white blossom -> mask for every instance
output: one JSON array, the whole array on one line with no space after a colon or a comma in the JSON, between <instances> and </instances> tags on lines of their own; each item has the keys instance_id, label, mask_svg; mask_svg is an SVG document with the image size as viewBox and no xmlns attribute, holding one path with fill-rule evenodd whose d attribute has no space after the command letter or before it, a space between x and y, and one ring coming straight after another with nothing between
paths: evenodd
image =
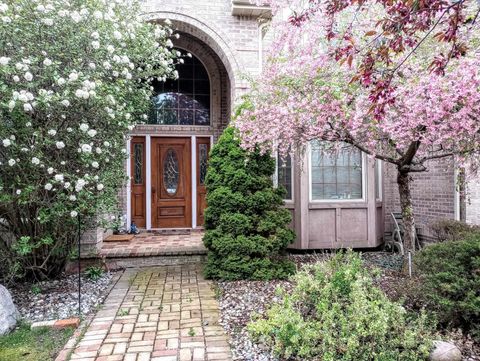
<instances>
[{"instance_id":1,"label":"white blossom","mask_svg":"<svg viewBox=\"0 0 480 361\"><path fill-rule=\"evenodd\" d=\"M47 169L47 173L49 174L52 174L54 170L52 167L50 167Z\"/></svg>"},{"instance_id":2,"label":"white blossom","mask_svg":"<svg viewBox=\"0 0 480 361\"><path fill-rule=\"evenodd\" d=\"M24 75L24 77L28 82L29 80L29 82L33 80L33 76L30 72L26 72Z\"/></svg>"},{"instance_id":3,"label":"white blossom","mask_svg":"<svg viewBox=\"0 0 480 361\"><path fill-rule=\"evenodd\" d=\"M64 100L63 101L62 99L61 104L66 107L70 106L70 101L66 99Z\"/></svg>"},{"instance_id":4,"label":"white blossom","mask_svg":"<svg viewBox=\"0 0 480 361\"><path fill-rule=\"evenodd\" d=\"M8 64L11 59L8 57L3 56L1 57L0 58L0 65L8 65Z\"/></svg>"},{"instance_id":5,"label":"white blossom","mask_svg":"<svg viewBox=\"0 0 480 361\"><path fill-rule=\"evenodd\" d=\"M77 72L73 72L69 74L69 81L73 82L74 81L78 80L78 76L79 77Z\"/></svg>"},{"instance_id":6,"label":"white blossom","mask_svg":"<svg viewBox=\"0 0 480 361\"><path fill-rule=\"evenodd\" d=\"M53 185L50 183L46 183L48 184L45 184L44 188L49 191L53 188Z\"/></svg>"},{"instance_id":7,"label":"white blossom","mask_svg":"<svg viewBox=\"0 0 480 361\"><path fill-rule=\"evenodd\" d=\"M100 183L100 184L97 185L97 189L98 191L102 191L104 189L104 185Z\"/></svg>"},{"instance_id":8,"label":"white blossom","mask_svg":"<svg viewBox=\"0 0 480 361\"><path fill-rule=\"evenodd\" d=\"M43 62L43 63L45 66L49 66L52 65L53 61L48 58L45 58Z\"/></svg>"},{"instance_id":9,"label":"white blossom","mask_svg":"<svg viewBox=\"0 0 480 361\"><path fill-rule=\"evenodd\" d=\"M41 4L37 6L36 9L38 12L42 12L42 13L46 11L46 9L44 5Z\"/></svg>"},{"instance_id":10,"label":"white blossom","mask_svg":"<svg viewBox=\"0 0 480 361\"><path fill-rule=\"evenodd\" d=\"M94 11L93 15L95 19L102 19L103 15L100 11L96 10L97 11Z\"/></svg>"},{"instance_id":11,"label":"white blossom","mask_svg":"<svg viewBox=\"0 0 480 361\"><path fill-rule=\"evenodd\" d=\"M79 11L76 11L72 12L71 16L72 20L76 23L80 22L82 20L82 16L77 12Z\"/></svg>"},{"instance_id":12,"label":"white blossom","mask_svg":"<svg viewBox=\"0 0 480 361\"><path fill-rule=\"evenodd\" d=\"M13 159L9 159L8 163L11 167L12 166L16 164L16 161Z\"/></svg>"},{"instance_id":13,"label":"white blossom","mask_svg":"<svg viewBox=\"0 0 480 361\"><path fill-rule=\"evenodd\" d=\"M17 195L19 195L23 192L21 190L17 189L16 192Z\"/></svg>"},{"instance_id":14,"label":"white blossom","mask_svg":"<svg viewBox=\"0 0 480 361\"><path fill-rule=\"evenodd\" d=\"M11 145L11 140L9 139L3 139L3 140L2 142L4 147L7 147Z\"/></svg>"},{"instance_id":15,"label":"white blossom","mask_svg":"<svg viewBox=\"0 0 480 361\"><path fill-rule=\"evenodd\" d=\"M65 147L65 143L62 141L57 141L56 144L56 148L59 149L63 149Z\"/></svg>"},{"instance_id":16,"label":"white blossom","mask_svg":"<svg viewBox=\"0 0 480 361\"><path fill-rule=\"evenodd\" d=\"M56 174L54 177L54 179L58 182L63 182L64 178L63 174Z\"/></svg>"},{"instance_id":17,"label":"white blossom","mask_svg":"<svg viewBox=\"0 0 480 361\"><path fill-rule=\"evenodd\" d=\"M33 108L31 104L29 103L25 103L23 107L24 107L24 111L26 112L30 112L33 111Z\"/></svg>"},{"instance_id":18,"label":"white blossom","mask_svg":"<svg viewBox=\"0 0 480 361\"><path fill-rule=\"evenodd\" d=\"M93 168L98 168L99 167L99 163L97 161L93 161L91 164Z\"/></svg>"},{"instance_id":19,"label":"white blossom","mask_svg":"<svg viewBox=\"0 0 480 361\"><path fill-rule=\"evenodd\" d=\"M83 144L81 147L82 152L87 153L91 153L92 149L92 147L88 144Z\"/></svg>"},{"instance_id":20,"label":"white blossom","mask_svg":"<svg viewBox=\"0 0 480 361\"><path fill-rule=\"evenodd\" d=\"M115 49L112 45L108 45L107 47L107 51L110 53L112 53L116 50Z\"/></svg>"},{"instance_id":21,"label":"white blossom","mask_svg":"<svg viewBox=\"0 0 480 361\"><path fill-rule=\"evenodd\" d=\"M77 199L75 195L70 195L69 198L70 201L75 201Z\"/></svg>"},{"instance_id":22,"label":"white blossom","mask_svg":"<svg viewBox=\"0 0 480 361\"><path fill-rule=\"evenodd\" d=\"M96 31L94 32L92 32L91 37L96 40L98 40L100 36L98 32Z\"/></svg>"},{"instance_id":23,"label":"white blossom","mask_svg":"<svg viewBox=\"0 0 480 361\"><path fill-rule=\"evenodd\" d=\"M92 47L95 49L99 49L100 47L100 42L95 40L91 42Z\"/></svg>"},{"instance_id":24,"label":"white blossom","mask_svg":"<svg viewBox=\"0 0 480 361\"><path fill-rule=\"evenodd\" d=\"M81 178L77 180L75 186L75 190L78 192L80 192L86 184L85 180Z\"/></svg>"},{"instance_id":25,"label":"white blossom","mask_svg":"<svg viewBox=\"0 0 480 361\"><path fill-rule=\"evenodd\" d=\"M40 164L40 160L36 157L33 157L31 160L32 164L36 165Z\"/></svg>"},{"instance_id":26,"label":"white blossom","mask_svg":"<svg viewBox=\"0 0 480 361\"><path fill-rule=\"evenodd\" d=\"M102 153L102 149L99 147L98 146L95 150L97 154L101 154Z\"/></svg>"},{"instance_id":27,"label":"white blossom","mask_svg":"<svg viewBox=\"0 0 480 361\"><path fill-rule=\"evenodd\" d=\"M70 182L66 182L63 184L64 188L68 189L69 187L70 189L71 183Z\"/></svg>"},{"instance_id":28,"label":"white blossom","mask_svg":"<svg viewBox=\"0 0 480 361\"><path fill-rule=\"evenodd\" d=\"M14 75L12 79L15 81L13 82L19 82L20 81L20 77L18 75Z\"/></svg>"},{"instance_id":29,"label":"white blossom","mask_svg":"<svg viewBox=\"0 0 480 361\"><path fill-rule=\"evenodd\" d=\"M82 123L79 128L80 128L81 131L86 132L88 131L89 127L87 124L83 123Z\"/></svg>"},{"instance_id":30,"label":"white blossom","mask_svg":"<svg viewBox=\"0 0 480 361\"><path fill-rule=\"evenodd\" d=\"M113 36L114 34L115 39L120 40L122 38L122 34L118 31L116 31L118 30L114 31Z\"/></svg>"},{"instance_id":31,"label":"white blossom","mask_svg":"<svg viewBox=\"0 0 480 361\"><path fill-rule=\"evenodd\" d=\"M90 95L88 91L86 91L83 89L77 89L75 92L75 96L82 99L88 99Z\"/></svg>"},{"instance_id":32,"label":"white blossom","mask_svg":"<svg viewBox=\"0 0 480 361\"><path fill-rule=\"evenodd\" d=\"M66 82L67 81L63 78L59 78L57 81L57 84L60 86L64 85Z\"/></svg>"},{"instance_id":33,"label":"white blossom","mask_svg":"<svg viewBox=\"0 0 480 361\"><path fill-rule=\"evenodd\" d=\"M71 217L74 218L78 216L78 212L76 211L71 211L70 214Z\"/></svg>"},{"instance_id":34,"label":"white blossom","mask_svg":"<svg viewBox=\"0 0 480 361\"><path fill-rule=\"evenodd\" d=\"M8 107L10 111L14 109L15 106L15 102L16 101L12 100L8 103Z\"/></svg>"},{"instance_id":35,"label":"white blossom","mask_svg":"<svg viewBox=\"0 0 480 361\"><path fill-rule=\"evenodd\" d=\"M97 131L93 129L89 129L91 130L88 130L87 134L91 137L95 137L95 136L97 133Z\"/></svg>"},{"instance_id":36,"label":"white blossom","mask_svg":"<svg viewBox=\"0 0 480 361\"><path fill-rule=\"evenodd\" d=\"M49 131L48 129L48 134L52 136L55 136L57 133L58 132L54 129L50 129Z\"/></svg>"},{"instance_id":37,"label":"white blossom","mask_svg":"<svg viewBox=\"0 0 480 361\"><path fill-rule=\"evenodd\" d=\"M8 5L3 3L0 3L0 12L4 13L5 12L8 10Z\"/></svg>"}]
</instances>

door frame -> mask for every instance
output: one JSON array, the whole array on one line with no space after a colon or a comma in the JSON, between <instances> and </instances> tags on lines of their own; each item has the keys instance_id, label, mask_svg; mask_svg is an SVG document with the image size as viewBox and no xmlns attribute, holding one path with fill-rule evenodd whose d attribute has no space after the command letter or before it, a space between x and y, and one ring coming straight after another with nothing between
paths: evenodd
<instances>
[{"instance_id":1,"label":"door frame","mask_svg":"<svg viewBox=\"0 0 480 361\"><path fill-rule=\"evenodd\" d=\"M146 230L154 230L157 228L152 228L152 173L151 141L153 137L158 138L170 138L177 137L186 138L191 137L191 204L192 210L191 215L191 228L194 229L198 228L197 221L197 153L196 138L210 138L210 147L213 147L213 135L197 135L173 134L165 134L134 134L127 140L126 145L129 160L131 156L131 137L145 137L145 152L146 196ZM128 230L130 228L132 220L131 197L132 186L130 178L131 176L131 162L127 162L127 166L126 169L128 177L127 186L127 217L126 224Z\"/></svg>"}]
</instances>

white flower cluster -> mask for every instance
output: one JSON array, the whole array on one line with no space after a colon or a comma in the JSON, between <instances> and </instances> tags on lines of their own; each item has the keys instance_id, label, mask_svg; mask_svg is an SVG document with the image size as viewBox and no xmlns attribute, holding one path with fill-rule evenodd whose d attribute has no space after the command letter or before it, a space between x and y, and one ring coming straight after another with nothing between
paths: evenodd
<instances>
[{"instance_id":1,"label":"white flower cluster","mask_svg":"<svg viewBox=\"0 0 480 361\"><path fill-rule=\"evenodd\" d=\"M148 83L138 79L158 78L165 79L173 75L173 43L166 39L173 34L169 28L145 22L138 14L139 8L133 9L131 0L92 0L89 5L61 0L7 2L0 0L0 33L18 35L5 41L0 52L0 71L6 87L0 87L0 118L12 119L18 139L0 128L0 144L5 161L0 166L12 167L22 180L18 185L12 177L0 180L2 184L12 190L9 194L26 196L22 185L30 182L50 198L66 203L84 200L84 195L92 192L96 194L111 194L111 192L99 193L111 185L105 181L105 172L118 172L120 180L122 166L125 156L125 134L133 128L132 120L140 118L135 111L145 112L151 93ZM79 210L70 205L65 213L77 218ZM139 68L133 61L141 56L143 65ZM75 37L61 38L75 32ZM85 43L88 49L82 54Z\"/></svg>"}]
</instances>

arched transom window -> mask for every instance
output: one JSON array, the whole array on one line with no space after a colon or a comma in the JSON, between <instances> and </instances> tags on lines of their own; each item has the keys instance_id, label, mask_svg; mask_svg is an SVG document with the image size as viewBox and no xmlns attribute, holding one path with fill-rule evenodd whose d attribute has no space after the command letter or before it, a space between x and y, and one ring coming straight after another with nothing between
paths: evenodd
<instances>
[{"instance_id":1,"label":"arched transom window","mask_svg":"<svg viewBox=\"0 0 480 361\"><path fill-rule=\"evenodd\" d=\"M201 62L193 55L190 57L184 56L184 64L178 64L176 68L179 74L178 80L169 79L165 82L158 81L153 84L155 93L153 100L153 107L150 118L150 124L171 125L210 125L210 83L207 71Z\"/></svg>"}]
</instances>

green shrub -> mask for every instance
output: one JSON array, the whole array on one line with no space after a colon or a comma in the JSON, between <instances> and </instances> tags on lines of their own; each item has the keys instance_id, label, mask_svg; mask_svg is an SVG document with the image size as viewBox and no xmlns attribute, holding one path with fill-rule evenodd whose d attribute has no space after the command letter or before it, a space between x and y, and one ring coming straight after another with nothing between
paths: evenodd
<instances>
[{"instance_id":1,"label":"green shrub","mask_svg":"<svg viewBox=\"0 0 480 361\"><path fill-rule=\"evenodd\" d=\"M438 242L442 242L447 241L454 241L461 240L467 238L471 235L476 234L480 234L480 227L473 225L468 224L464 222L455 220L447 219L441 219L432 223L430 227Z\"/></svg>"},{"instance_id":2,"label":"green shrub","mask_svg":"<svg viewBox=\"0 0 480 361\"><path fill-rule=\"evenodd\" d=\"M347 361L376 360L380 361L405 360L417 361L427 359L431 345L431 336L425 314L416 319L410 318L406 311L400 304L389 301L382 291L374 286L372 277L363 264L359 255L350 251L346 253L339 253L328 261L307 266L293 277L295 286L290 294L281 291L281 301L269 308L265 319L260 319L248 325L249 332L255 340L266 343L278 356L298 360Z\"/></svg>"},{"instance_id":3,"label":"green shrub","mask_svg":"<svg viewBox=\"0 0 480 361\"><path fill-rule=\"evenodd\" d=\"M460 327L465 331L472 334L475 338L480 340L480 235L463 241L437 243L426 247L416 255L415 260L416 269L422 282L420 294L425 305L436 312L441 325L445 326Z\"/></svg>"},{"instance_id":4,"label":"green shrub","mask_svg":"<svg viewBox=\"0 0 480 361\"><path fill-rule=\"evenodd\" d=\"M264 279L285 278L294 271L294 265L282 257L285 249L294 239L294 232L287 228L291 220L290 212L282 207L284 190L273 188L272 176L275 169L275 162L271 155L245 151L241 148L232 128L228 128L211 151L206 181L208 206L205 212L205 229L204 244L209 249L205 271L206 277L225 280L248 279Z\"/></svg>"}]
</instances>

